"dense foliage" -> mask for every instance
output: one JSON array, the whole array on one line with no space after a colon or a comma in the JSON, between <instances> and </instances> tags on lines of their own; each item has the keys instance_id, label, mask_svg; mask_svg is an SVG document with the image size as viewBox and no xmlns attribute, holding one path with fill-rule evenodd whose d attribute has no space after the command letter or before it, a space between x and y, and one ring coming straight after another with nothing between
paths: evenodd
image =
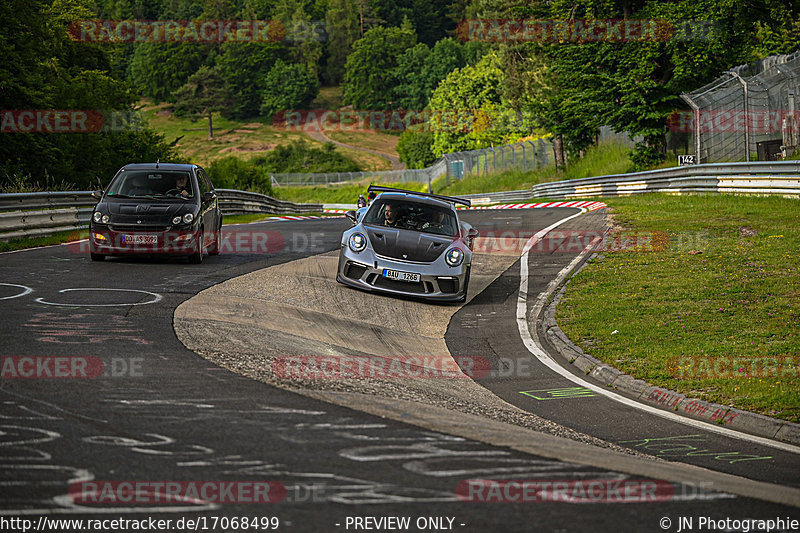
<instances>
[{"instance_id":1,"label":"dense foliage","mask_svg":"<svg viewBox=\"0 0 800 533\"><path fill-rule=\"evenodd\" d=\"M106 0L5 0L0 6L0 110L96 110L132 113L142 96L176 104L176 112L207 116L216 110L228 118L251 120L267 119L280 110L310 107L322 84L342 84L345 103L359 110L424 110L432 116L427 132L404 133L399 149L408 165L417 166L443 153L511 142L533 134L552 134L558 160L565 165L594 144L600 126L607 125L641 139L630 158L638 168L658 163L666 151L666 116L685 105L678 95L707 83L725 69L776 53L788 53L800 47L800 7L795 3L754 0L745 3L728 0L426 0ZM98 133L1 133L0 178L11 183L21 177L46 184L66 180L81 188L107 180L120 165L133 161L180 159L168 140L145 127L130 129L107 128ZM81 42L70 39L67 30L71 22L88 19L271 21L269 38L251 42ZM505 40L502 30L489 39L470 33L467 19L523 19L562 20L566 31L557 39ZM648 40L594 40L583 37L582 20L657 20L667 34ZM276 149L258 168L302 170L351 167L330 151L293 147ZM447 112L457 114L455 126L442 116Z\"/></svg>"}]
</instances>

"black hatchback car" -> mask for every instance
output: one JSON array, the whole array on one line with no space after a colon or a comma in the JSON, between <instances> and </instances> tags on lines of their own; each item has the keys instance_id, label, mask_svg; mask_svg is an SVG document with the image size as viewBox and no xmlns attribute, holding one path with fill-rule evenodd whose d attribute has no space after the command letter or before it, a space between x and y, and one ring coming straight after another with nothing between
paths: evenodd
<instances>
[{"instance_id":1,"label":"black hatchback car","mask_svg":"<svg viewBox=\"0 0 800 533\"><path fill-rule=\"evenodd\" d=\"M99 200L91 217L89 238L91 259L99 262L109 255L152 254L184 255L193 263L201 263L204 249L212 256L220 252L220 232L222 221L217 195L205 171L197 165L185 164L144 163L126 165L119 170L105 191L96 191L92 194Z\"/></svg>"}]
</instances>

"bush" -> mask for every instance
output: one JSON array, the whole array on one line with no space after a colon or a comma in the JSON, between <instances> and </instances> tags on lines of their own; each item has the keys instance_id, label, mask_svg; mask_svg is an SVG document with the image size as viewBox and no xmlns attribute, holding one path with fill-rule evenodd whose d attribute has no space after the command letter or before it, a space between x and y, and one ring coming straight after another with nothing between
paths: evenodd
<instances>
[{"instance_id":1,"label":"bush","mask_svg":"<svg viewBox=\"0 0 800 533\"><path fill-rule=\"evenodd\" d=\"M308 173L331 172L354 172L362 169L351 159L335 151L335 146L331 143L327 143L321 148L315 148L302 141L295 141L290 144L277 147L266 155L252 160L267 171L277 173L292 173L299 172Z\"/></svg>"},{"instance_id":2,"label":"bush","mask_svg":"<svg viewBox=\"0 0 800 533\"><path fill-rule=\"evenodd\" d=\"M268 173L260 166L251 161L246 161L232 156L214 161L207 169L208 174L216 188L234 189L251 191L271 195L272 189Z\"/></svg>"},{"instance_id":3,"label":"bush","mask_svg":"<svg viewBox=\"0 0 800 533\"><path fill-rule=\"evenodd\" d=\"M262 101L260 109L262 115L270 117L281 111L307 108L317 95L319 91L319 83L314 73L306 65L296 64L288 64L278 60L274 67L270 70L264 81L264 88L262 92Z\"/></svg>"},{"instance_id":4,"label":"bush","mask_svg":"<svg viewBox=\"0 0 800 533\"><path fill-rule=\"evenodd\" d=\"M400 135L397 146L397 150L400 160L406 164L408 168L425 168L435 161L436 157L433 153L432 149L433 141L433 133L429 131L418 132L407 130Z\"/></svg>"}]
</instances>

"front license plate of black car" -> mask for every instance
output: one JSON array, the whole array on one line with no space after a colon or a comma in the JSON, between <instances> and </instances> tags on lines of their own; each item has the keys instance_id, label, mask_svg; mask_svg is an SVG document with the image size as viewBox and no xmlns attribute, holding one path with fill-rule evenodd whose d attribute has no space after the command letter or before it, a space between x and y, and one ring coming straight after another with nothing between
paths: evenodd
<instances>
[{"instance_id":1,"label":"front license plate of black car","mask_svg":"<svg viewBox=\"0 0 800 533\"><path fill-rule=\"evenodd\" d=\"M419 282L421 278L420 273L413 273L384 269L383 272L383 276L389 279L410 282Z\"/></svg>"},{"instance_id":2,"label":"front license plate of black car","mask_svg":"<svg viewBox=\"0 0 800 533\"><path fill-rule=\"evenodd\" d=\"M122 235L122 242L126 244L158 244L158 239L157 235Z\"/></svg>"}]
</instances>

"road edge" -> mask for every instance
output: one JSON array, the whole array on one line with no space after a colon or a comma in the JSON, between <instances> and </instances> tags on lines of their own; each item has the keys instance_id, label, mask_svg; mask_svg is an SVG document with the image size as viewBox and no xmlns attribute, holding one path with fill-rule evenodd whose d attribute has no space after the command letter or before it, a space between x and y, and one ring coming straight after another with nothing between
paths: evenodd
<instances>
[{"instance_id":1,"label":"road edge","mask_svg":"<svg viewBox=\"0 0 800 533\"><path fill-rule=\"evenodd\" d=\"M558 325L555 315L557 306L564 294L571 279L581 271L587 262L582 260L547 295L549 302L538 316L533 318L541 339L546 340L552 349L551 351L559 356L560 363L574 366L583 373L592 377L609 388L626 394L639 402L663 408L669 408L681 416L699 421L716 423L722 426L781 442L792 444L800 444L800 424L790 422L743 410L690 397L675 391L653 385L619 370L586 353L568 338ZM587 258L593 258L596 253Z\"/></svg>"}]
</instances>

